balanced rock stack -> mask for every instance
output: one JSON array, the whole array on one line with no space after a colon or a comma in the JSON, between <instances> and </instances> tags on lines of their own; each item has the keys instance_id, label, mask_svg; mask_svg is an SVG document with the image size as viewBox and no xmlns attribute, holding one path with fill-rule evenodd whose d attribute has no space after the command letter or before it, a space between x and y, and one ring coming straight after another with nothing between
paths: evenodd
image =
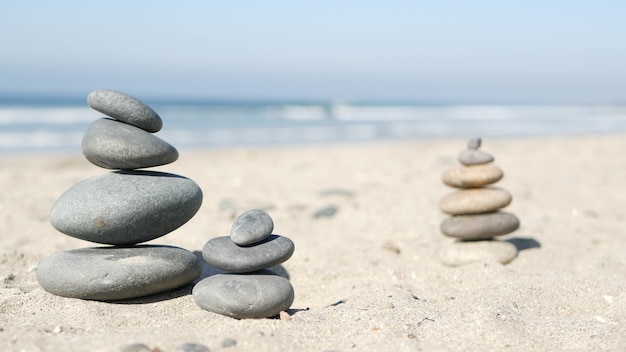
<instances>
[{"instance_id":1,"label":"balanced rock stack","mask_svg":"<svg viewBox=\"0 0 626 352\"><path fill-rule=\"evenodd\" d=\"M136 170L171 163L179 157L174 147L151 133L161 130L162 123L160 116L139 100L120 92L109 90L98 90L91 93L87 99L90 107L111 117L97 120L89 128L82 141L83 154L92 163L103 168L117 170L84 180L73 186L57 199L50 212L50 221L57 230L69 236L110 246L85 248L61 252L44 259L38 267L37 277L42 289L57 295L92 300L117 300L139 297L171 290L191 282L201 274L201 262L193 253L178 247L155 245L136 245L165 235L181 226L194 216L202 204L202 191L195 182L182 176L161 172Z\"/></svg>"},{"instance_id":2,"label":"balanced rock stack","mask_svg":"<svg viewBox=\"0 0 626 352\"><path fill-rule=\"evenodd\" d=\"M503 264L510 263L517 255L517 248L510 242L494 240L495 237L504 235L515 231L520 225L518 218L514 215L499 210L511 204L512 196L507 190L491 186L503 178L503 170L492 164L495 158L488 153L479 150L481 139L475 138L468 141L468 149L461 152L458 159L463 166L451 168L443 173L442 180L446 185L460 189L446 196L441 200L440 207L443 212L451 215L441 223L440 229L446 235L457 239L457 241L443 248L439 255L443 263L450 266L458 266L484 260L495 260Z\"/></svg>"},{"instance_id":3,"label":"balanced rock stack","mask_svg":"<svg viewBox=\"0 0 626 352\"><path fill-rule=\"evenodd\" d=\"M294 243L287 237L272 234L274 225L270 216L262 210L255 209L244 212L235 221L228 236L217 237L210 240L203 247L202 256L208 264L225 272L210 276L197 283L193 289L193 298L197 305L206 310L239 319L272 317L289 308L294 299L294 290L289 280L268 268L279 264L289 259L294 251Z\"/></svg>"}]
</instances>

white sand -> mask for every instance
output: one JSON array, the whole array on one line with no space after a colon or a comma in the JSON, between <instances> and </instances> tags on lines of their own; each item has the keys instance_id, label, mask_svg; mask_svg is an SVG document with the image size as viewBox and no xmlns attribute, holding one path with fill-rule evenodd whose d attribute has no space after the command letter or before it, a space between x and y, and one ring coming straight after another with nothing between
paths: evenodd
<instances>
[{"instance_id":1,"label":"white sand","mask_svg":"<svg viewBox=\"0 0 626 352\"><path fill-rule=\"evenodd\" d=\"M626 344L626 135L555 138L499 139L484 140L482 149L493 154L506 175L498 185L513 193L513 203L506 209L520 217L522 228L505 238L527 246L512 263L504 266L490 261L457 268L446 267L437 259L437 248L451 240L440 234L438 227L445 215L438 210L439 199L452 190L439 181L442 171L457 164L456 156L465 146L466 140L432 140L392 143L196 151L181 150L180 161L156 169L184 175L196 181L204 191L204 202L198 214L183 227L150 243L172 244L197 252L209 238L227 234L235 216L246 209L263 208L273 217L276 233L288 236L297 244L293 257L283 265L297 293L288 319L236 320L201 310L190 298L191 285L170 293L121 303L108 303L58 297L41 290L36 281L36 266L41 259L55 252L93 245L58 233L48 222L48 213L56 198L78 181L107 171L92 165L79 154L0 157L0 351L119 351L128 344L142 343L157 351L173 351L183 343L200 343L215 351L323 351L327 350L378 351L476 351L623 350ZM311 214L327 205L335 205L339 211L332 217L315 219ZM234 347L221 347L226 337L238 341Z\"/></svg>"}]
</instances>

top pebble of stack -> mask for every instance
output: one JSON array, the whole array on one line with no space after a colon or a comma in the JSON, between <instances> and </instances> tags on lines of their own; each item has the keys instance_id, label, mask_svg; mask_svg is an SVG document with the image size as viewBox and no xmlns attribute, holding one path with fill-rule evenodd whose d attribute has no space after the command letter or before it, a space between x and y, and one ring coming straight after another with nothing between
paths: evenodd
<instances>
[{"instance_id":1,"label":"top pebble of stack","mask_svg":"<svg viewBox=\"0 0 626 352\"><path fill-rule=\"evenodd\" d=\"M147 105L135 98L124 93L113 90L100 89L90 93L87 99L88 105L92 108L119 121L127 123L142 129L148 132L153 133L158 132L162 127L162 121L159 115Z\"/></svg>"},{"instance_id":2,"label":"top pebble of stack","mask_svg":"<svg viewBox=\"0 0 626 352\"><path fill-rule=\"evenodd\" d=\"M269 237L272 233L274 226L272 218L264 211L258 209L254 209L245 212L238 217L233 224L230 233L231 241L240 246L252 245L260 242Z\"/></svg>"},{"instance_id":3,"label":"top pebble of stack","mask_svg":"<svg viewBox=\"0 0 626 352\"><path fill-rule=\"evenodd\" d=\"M459 154L458 159L460 163L467 166L472 165L484 164L493 162L494 158L491 154L478 150L481 144L481 138L473 138L468 141L467 149L463 151Z\"/></svg>"}]
</instances>

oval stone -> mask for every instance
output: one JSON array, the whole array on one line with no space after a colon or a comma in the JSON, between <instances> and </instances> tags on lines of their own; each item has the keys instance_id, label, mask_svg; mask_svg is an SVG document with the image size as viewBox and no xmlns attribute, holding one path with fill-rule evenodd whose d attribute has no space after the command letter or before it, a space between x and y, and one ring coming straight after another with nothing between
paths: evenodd
<instances>
[{"instance_id":1,"label":"oval stone","mask_svg":"<svg viewBox=\"0 0 626 352\"><path fill-rule=\"evenodd\" d=\"M260 242L270 236L274 227L273 220L264 210L254 209L242 213L234 222L230 231L230 239L236 244L242 246L248 245Z\"/></svg>"},{"instance_id":2,"label":"oval stone","mask_svg":"<svg viewBox=\"0 0 626 352\"><path fill-rule=\"evenodd\" d=\"M484 188L466 189L451 193L444 197L440 203L440 209L444 212L453 215L478 214L482 213L493 212L510 204L512 197L508 191L498 188L486 187Z\"/></svg>"},{"instance_id":3,"label":"oval stone","mask_svg":"<svg viewBox=\"0 0 626 352\"><path fill-rule=\"evenodd\" d=\"M204 279L194 286L192 292L193 298L197 305L206 310L238 319L272 317L289 308L294 301L294 289L288 280L267 270L248 274L218 274Z\"/></svg>"},{"instance_id":4,"label":"oval stone","mask_svg":"<svg viewBox=\"0 0 626 352\"><path fill-rule=\"evenodd\" d=\"M294 243L287 237L276 235L270 235L267 239L257 244L249 246L238 246L227 236L217 237L210 240L204 245L202 252L202 256L207 263L216 268L229 272L235 273L252 272L273 266L281 263L289 259L293 254L295 247Z\"/></svg>"},{"instance_id":5,"label":"oval stone","mask_svg":"<svg viewBox=\"0 0 626 352\"><path fill-rule=\"evenodd\" d=\"M473 149L468 149L470 150L465 150L460 153L458 157L459 162L465 165L472 165L489 163L494 161L494 157L490 154L482 151Z\"/></svg>"},{"instance_id":6,"label":"oval stone","mask_svg":"<svg viewBox=\"0 0 626 352\"><path fill-rule=\"evenodd\" d=\"M134 126L107 118L95 120L84 135L81 146L84 156L91 162L100 167L110 169L134 169L152 167L172 163L178 159L178 151L170 144L152 134Z\"/></svg>"},{"instance_id":7,"label":"oval stone","mask_svg":"<svg viewBox=\"0 0 626 352\"><path fill-rule=\"evenodd\" d=\"M443 233L448 236L468 240L475 240L490 239L496 236L504 235L512 232L518 229L520 225L519 219L513 214L502 212L489 213L472 215L457 215L446 218L441 224L440 228Z\"/></svg>"},{"instance_id":8,"label":"oval stone","mask_svg":"<svg viewBox=\"0 0 626 352\"><path fill-rule=\"evenodd\" d=\"M140 171L119 171L96 176L80 182L69 189L57 199L50 212L50 221L57 230L73 237L97 243L120 245L128 245L148 241L162 236L176 229L192 218L199 209L202 202L202 191L194 181L178 175L160 172Z\"/></svg>"},{"instance_id":9,"label":"oval stone","mask_svg":"<svg viewBox=\"0 0 626 352\"><path fill-rule=\"evenodd\" d=\"M504 264L511 262L517 255L518 253L516 246L511 243L504 241L487 240L485 241L458 241L443 247L439 254L441 261L446 265L455 267L477 262L494 261Z\"/></svg>"},{"instance_id":10,"label":"oval stone","mask_svg":"<svg viewBox=\"0 0 626 352\"><path fill-rule=\"evenodd\" d=\"M159 115L148 106L139 100L129 95L118 91L106 89L102 89L91 92L88 96L87 101L88 105L95 110L100 112L115 119L135 126L150 133L158 132L162 127L162 121Z\"/></svg>"},{"instance_id":11,"label":"oval stone","mask_svg":"<svg viewBox=\"0 0 626 352\"><path fill-rule=\"evenodd\" d=\"M202 262L192 253L179 247L146 245L131 247L98 247L78 249L57 253L44 259L37 268L37 278L41 287L52 294L67 297L105 301L140 297L168 291L189 283L196 279L202 271Z\"/></svg>"},{"instance_id":12,"label":"oval stone","mask_svg":"<svg viewBox=\"0 0 626 352\"><path fill-rule=\"evenodd\" d=\"M480 164L461 167L457 167L446 170L442 175L442 180L446 185L457 188L470 188L483 187L483 186L495 183L502 179L503 175L503 171L499 168L491 164Z\"/></svg>"}]
</instances>

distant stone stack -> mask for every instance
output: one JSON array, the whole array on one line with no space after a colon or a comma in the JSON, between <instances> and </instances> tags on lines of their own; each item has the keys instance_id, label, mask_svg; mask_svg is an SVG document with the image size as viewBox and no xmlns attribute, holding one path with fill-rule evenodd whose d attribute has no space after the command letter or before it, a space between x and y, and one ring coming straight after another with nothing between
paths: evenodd
<instances>
[{"instance_id":1,"label":"distant stone stack","mask_svg":"<svg viewBox=\"0 0 626 352\"><path fill-rule=\"evenodd\" d=\"M172 163L178 159L178 152L174 147L151 133L161 130L162 121L159 115L139 100L120 92L109 90L98 90L91 93L87 100L90 107L111 117L96 120L84 135L82 149L84 156L95 165L115 171L87 179L73 186L57 199L50 212L50 220L54 228L66 235L107 246L78 249L61 252L44 259L38 266L37 277L42 289L57 295L92 300L116 300L140 297L171 290L191 282L201 274L201 261L192 253L179 247L137 244L161 237L182 226L196 214L202 202L202 191L195 182L182 176L161 172L137 170Z\"/></svg>"},{"instance_id":2,"label":"distant stone stack","mask_svg":"<svg viewBox=\"0 0 626 352\"><path fill-rule=\"evenodd\" d=\"M289 308L294 300L294 290L289 280L268 268L284 262L292 256L295 248L294 243L287 237L272 234L274 225L270 216L262 210L253 209L243 213L235 221L228 236L217 237L210 240L203 246L202 255L205 261L212 266L226 272L210 276L197 283L193 290L194 301L202 308L209 311L238 319L272 317Z\"/></svg>"},{"instance_id":3,"label":"distant stone stack","mask_svg":"<svg viewBox=\"0 0 626 352\"><path fill-rule=\"evenodd\" d=\"M457 241L443 248L439 255L443 263L450 266L458 266L484 260L495 260L503 264L510 263L517 255L517 248L512 243L493 239L496 237L508 234L518 229L520 222L514 214L499 211L511 203L512 197L509 192L501 188L493 187L503 176L503 170L492 164L495 158L490 154L479 150L481 143L481 139L475 138L468 141L468 149L461 152L457 160L464 165L446 170L442 176L442 181L448 186L461 189L445 196L441 201L440 208L443 212L451 215L442 222L440 228L443 234L457 239Z\"/></svg>"}]
</instances>

